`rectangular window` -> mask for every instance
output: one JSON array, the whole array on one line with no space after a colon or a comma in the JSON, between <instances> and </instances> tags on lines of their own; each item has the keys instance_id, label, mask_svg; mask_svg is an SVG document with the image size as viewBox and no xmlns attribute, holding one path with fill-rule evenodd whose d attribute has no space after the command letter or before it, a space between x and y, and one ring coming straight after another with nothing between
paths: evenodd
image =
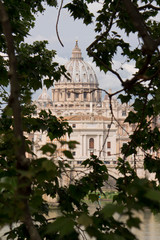
<instances>
[{"instance_id":1,"label":"rectangular window","mask_svg":"<svg viewBox=\"0 0 160 240\"><path fill-rule=\"evenodd\" d=\"M72 127L75 128L76 128L76 124L72 124Z\"/></svg>"},{"instance_id":2,"label":"rectangular window","mask_svg":"<svg viewBox=\"0 0 160 240\"><path fill-rule=\"evenodd\" d=\"M71 95L69 91L67 94L68 98L70 98L70 94Z\"/></svg>"},{"instance_id":3,"label":"rectangular window","mask_svg":"<svg viewBox=\"0 0 160 240\"><path fill-rule=\"evenodd\" d=\"M92 92L92 101L94 101L94 98L95 94L96 93Z\"/></svg>"},{"instance_id":4,"label":"rectangular window","mask_svg":"<svg viewBox=\"0 0 160 240\"><path fill-rule=\"evenodd\" d=\"M104 161L104 164L110 164L110 161Z\"/></svg>"},{"instance_id":5,"label":"rectangular window","mask_svg":"<svg viewBox=\"0 0 160 240\"><path fill-rule=\"evenodd\" d=\"M111 152L107 152L107 155L110 156L111 156Z\"/></svg>"},{"instance_id":6,"label":"rectangular window","mask_svg":"<svg viewBox=\"0 0 160 240\"><path fill-rule=\"evenodd\" d=\"M124 109L122 112L122 116L126 116L126 111Z\"/></svg>"},{"instance_id":7,"label":"rectangular window","mask_svg":"<svg viewBox=\"0 0 160 240\"><path fill-rule=\"evenodd\" d=\"M107 148L111 148L111 142L107 142Z\"/></svg>"},{"instance_id":8,"label":"rectangular window","mask_svg":"<svg viewBox=\"0 0 160 240\"><path fill-rule=\"evenodd\" d=\"M84 93L84 99L88 98L87 97L87 93L85 91Z\"/></svg>"},{"instance_id":9,"label":"rectangular window","mask_svg":"<svg viewBox=\"0 0 160 240\"><path fill-rule=\"evenodd\" d=\"M75 93L75 98L79 98L79 93Z\"/></svg>"}]
</instances>

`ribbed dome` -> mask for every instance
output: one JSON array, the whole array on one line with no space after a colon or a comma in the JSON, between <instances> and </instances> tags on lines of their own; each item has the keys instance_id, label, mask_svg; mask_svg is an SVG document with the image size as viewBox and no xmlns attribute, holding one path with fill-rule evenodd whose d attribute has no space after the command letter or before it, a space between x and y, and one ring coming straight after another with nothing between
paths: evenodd
<instances>
[{"instance_id":1,"label":"ribbed dome","mask_svg":"<svg viewBox=\"0 0 160 240\"><path fill-rule=\"evenodd\" d=\"M69 72L71 80L66 79L63 75L61 78L60 82L64 82L81 83L91 83L98 84L98 81L95 73L93 69L88 63L84 62L82 56L80 48L78 46L78 41L76 41L76 43L75 47L72 51L72 55L69 62L64 66L66 67L68 74Z\"/></svg>"}]
</instances>

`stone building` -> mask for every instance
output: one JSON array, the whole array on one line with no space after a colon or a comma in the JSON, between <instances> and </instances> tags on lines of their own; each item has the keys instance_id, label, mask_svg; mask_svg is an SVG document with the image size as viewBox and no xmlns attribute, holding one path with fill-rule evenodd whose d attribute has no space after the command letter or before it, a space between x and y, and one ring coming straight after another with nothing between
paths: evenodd
<instances>
[{"instance_id":1,"label":"stone building","mask_svg":"<svg viewBox=\"0 0 160 240\"><path fill-rule=\"evenodd\" d=\"M74 151L73 149L74 163L77 166L92 154L98 155L103 162L110 166L115 166L118 156L120 156L120 150L123 144L128 141L128 135L127 133L132 131L131 127L126 123L124 121L130 109L130 106L120 104L116 98L112 99L112 109L115 117L113 120L110 108L110 101L107 94L103 100L97 77L92 67L83 60L81 51L78 45L77 40L70 59L65 66L68 74L68 79L64 76L61 77L60 81L54 83L54 87L52 90L52 100L49 96L45 87L43 89L41 94L35 102L37 106L37 112L41 111L41 109L50 109L55 116L63 116L69 123L73 129L70 139L77 141L80 143ZM49 141L46 135L37 132L34 136L35 151L40 157L40 153L39 149L44 143ZM63 154L59 153L59 157L64 158ZM69 140L67 135L65 140Z\"/></svg>"}]
</instances>

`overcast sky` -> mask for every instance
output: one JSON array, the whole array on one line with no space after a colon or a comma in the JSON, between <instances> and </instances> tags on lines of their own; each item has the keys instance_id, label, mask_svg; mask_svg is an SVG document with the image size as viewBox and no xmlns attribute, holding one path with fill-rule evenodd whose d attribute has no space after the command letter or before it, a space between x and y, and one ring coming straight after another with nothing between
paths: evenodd
<instances>
[{"instance_id":1,"label":"overcast sky","mask_svg":"<svg viewBox=\"0 0 160 240\"><path fill-rule=\"evenodd\" d=\"M61 46L58 40L56 33L56 24L58 9L52 8L47 8L44 14L37 16L36 24L33 30L31 31L29 36L26 41L30 43L36 40L48 40L49 44L47 48L56 50L57 54L56 60L60 62L58 63L65 64L69 60L72 50L75 45L75 41L78 40L79 46L81 49L84 60L90 63L96 72L99 83L100 88L107 89L105 90L111 89L114 91L120 89L120 84L118 80L110 73L105 74L99 71L92 62L92 59L87 56L86 49L95 39L94 26L93 24L89 25L90 26L85 26L81 20L74 21L73 19L65 9L62 9L59 22L59 35L64 45L64 47ZM130 63L125 63L123 67L124 67L123 73L123 77L128 77L135 71L133 65ZM97 12L99 5L95 4L91 4L90 7L93 12ZM119 59L114 62L117 69L120 67L121 62Z\"/></svg>"}]
</instances>

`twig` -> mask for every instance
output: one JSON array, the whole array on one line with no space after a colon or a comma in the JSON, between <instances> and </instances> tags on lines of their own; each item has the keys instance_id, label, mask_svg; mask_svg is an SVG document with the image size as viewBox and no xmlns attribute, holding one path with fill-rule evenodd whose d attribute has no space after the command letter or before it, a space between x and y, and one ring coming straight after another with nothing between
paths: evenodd
<instances>
[{"instance_id":1,"label":"twig","mask_svg":"<svg viewBox=\"0 0 160 240\"><path fill-rule=\"evenodd\" d=\"M117 72L112 69L98 57L92 50L87 48L87 50L91 57L92 56L93 57L102 65L109 71L113 73L113 74L117 76L117 77L123 85L124 81L123 80L121 77Z\"/></svg>"},{"instance_id":2,"label":"twig","mask_svg":"<svg viewBox=\"0 0 160 240\"><path fill-rule=\"evenodd\" d=\"M147 55L146 59L142 67L136 75L130 80L128 80L124 82L123 82L122 86L123 85L125 89L130 89L137 81L141 79L143 74L146 72L147 68L147 67L150 63L152 58L151 55Z\"/></svg>"},{"instance_id":3,"label":"twig","mask_svg":"<svg viewBox=\"0 0 160 240\"><path fill-rule=\"evenodd\" d=\"M63 4L63 0L61 0L61 4L59 9L56 23L56 33L59 41L62 46L63 48L64 46L59 36L58 27L58 26L60 15L62 8Z\"/></svg>"},{"instance_id":4,"label":"twig","mask_svg":"<svg viewBox=\"0 0 160 240\"><path fill-rule=\"evenodd\" d=\"M101 154L103 150L107 140L109 136L110 130L113 123L113 117L112 115L109 127L107 131L107 133L105 138L101 149L99 153L99 159L101 156Z\"/></svg>"},{"instance_id":5,"label":"twig","mask_svg":"<svg viewBox=\"0 0 160 240\"><path fill-rule=\"evenodd\" d=\"M115 7L115 10L112 15L111 18L109 25L106 31L103 33L98 37L96 39L94 42L92 42L86 50L88 51L92 50L90 49L97 44L99 40L100 40L105 36L108 34L111 29L113 24L113 20L116 14L116 10L119 3L119 1L118 1Z\"/></svg>"}]
</instances>

